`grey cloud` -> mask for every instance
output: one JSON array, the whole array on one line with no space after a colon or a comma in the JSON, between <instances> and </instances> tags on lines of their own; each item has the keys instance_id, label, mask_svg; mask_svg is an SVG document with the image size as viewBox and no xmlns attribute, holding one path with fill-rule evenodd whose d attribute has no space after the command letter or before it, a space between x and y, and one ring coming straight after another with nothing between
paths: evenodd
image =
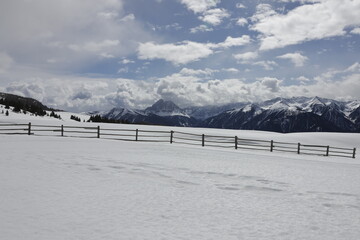
<instances>
[{"instance_id":1,"label":"grey cloud","mask_svg":"<svg viewBox=\"0 0 360 240\"><path fill-rule=\"evenodd\" d=\"M135 52L137 47L137 39L151 40L152 36L137 21L132 14L125 14L123 7L123 0L105 0L101 1L95 0L73 0L51 1L43 0L29 1L14 0L10 1L0 1L0 32L3 33L0 39L0 49L5 49L17 64L26 66L30 65L44 71L49 69L75 71L91 63L95 63L109 57L124 57Z\"/></svg>"},{"instance_id":2,"label":"grey cloud","mask_svg":"<svg viewBox=\"0 0 360 240\"><path fill-rule=\"evenodd\" d=\"M79 92L75 93L71 99L74 100L78 99L82 100L89 99L92 97L92 93L86 90L80 90Z\"/></svg>"},{"instance_id":3,"label":"grey cloud","mask_svg":"<svg viewBox=\"0 0 360 240\"><path fill-rule=\"evenodd\" d=\"M1 52L0 53L0 73L3 73L9 69L14 62L14 61L7 53Z\"/></svg>"},{"instance_id":4,"label":"grey cloud","mask_svg":"<svg viewBox=\"0 0 360 240\"><path fill-rule=\"evenodd\" d=\"M271 92L278 92L280 89L280 85L281 81L279 79L275 78L266 77L261 79L259 80L261 80L261 84L267 88L271 90Z\"/></svg>"}]
</instances>

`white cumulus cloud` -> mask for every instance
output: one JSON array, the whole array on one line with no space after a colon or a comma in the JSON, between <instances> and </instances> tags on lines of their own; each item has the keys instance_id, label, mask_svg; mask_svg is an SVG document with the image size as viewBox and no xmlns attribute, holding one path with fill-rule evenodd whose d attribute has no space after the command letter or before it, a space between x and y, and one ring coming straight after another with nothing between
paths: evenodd
<instances>
[{"instance_id":1,"label":"white cumulus cloud","mask_svg":"<svg viewBox=\"0 0 360 240\"><path fill-rule=\"evenodd\" d=\"M248 24L248 20L245 18L239 18L236 23L236 24L240 26L244 26Z\"/></svg>"},{"instance_id":2,"label":"white cumulus cloud","mask_svg":"<svg viewBox=\"0 0 360 240\"><path fill-rule=\"evenodd\" d=\"M216 5L222 1L220 0L181 0L181 3L185 4L187 8L195 13L201 13L209 9L218 6Z\"/></svg>"},{"instance_id":3,"label":"white cumulus cloud","mask_svg":"<svg viewBox=\"0 0 360 240\"><path fill-rule=\"evenodd\" d=\"M253 23L251 29L260 33L261 44L260 49L265 50L284 47L289 45L298 44L307 41L326 38L329 37L345 35L346 33L345 29L352 26L360 25L360 18L357 16L360 11L360 1L348 0L339 1L337 0L322 0L302 5L284 14L280 14L273 10L269 4L262 4L258 5L258 12L252 17Z\"/></svg>"},{"instance_id":4,"label":"white cumulus cloud","mask_svg":"<svg viewBox=\"0 0 360 240\"><path fill-rule=\"evenodd\" d=\"M234 68L223 68L222 70L226 72L233 73L237 73L240 71L238 69Z\"/></svg>"},{"instance_id":5,"label":"white cumulus cloud","mask_svg":"<svg viewBox=\"0 0 360 240\"><path fill-rule=\"evenodd\" d=\"M310 79L304 76L301 76L295 79L301 82L306 82L310 81Z\"/></svg>"},{"instance_id":6,"label":"white cumulus cloud","mask_svg":"<svg viewBox=\"0 0 360 240\"><path fill-rule=\"evenodd\" d=\"M152 42L140 43L138 50L138 55L139 59L150 59L148 60L157 59L163 59L170 62L174 64L186 64L190 62L197 61L202 58L208 57L209 55L213 54L213 50L211 48L208 44L197 43L197 42L186 41L178 44L156 44Z\"/></svg>"},{"instance_id":7,"label":"white cumulus cloud","mask_svg":"<svg viewBox=\"0 0 360 240\"><path fill-rule=\"evenodd\" d=\"M307 57L302 55L301 53L296 52L294 53L289 53L279 56L277 56L277 58L282 59L289 59L296 67L300 67L304 66L304 64L308 59Z\"/></svg>"},{"instance_id":8,"label":"white cumulus cloud","mask_svg":"<svg viewBox=\"0 0 360 240\"><path fill-rule=\"evenodd\" d=\"M211 68L199 69L194 69L184 68L178 73L185 76L207 76L211 75L215 72L219 72L217 70L209 69Z\"/></svg>"},{"instance_id":9,"label":"white cumulus cloud","mask_svg":"<svg viewBox=\"0 0 360 240\"><path fill-rule=\"evenodd\" d=\"M251 38L247 35L240 36L242 37L235 38L228 36L224 42L216 43L201 43L189 41L186 41L174 44L157 44L153 42L140 43L138 50L138 58L143 60L147 59L151 60L156 59L163 59L176 65L182 64L186 64L192 62L205 58L213 54L216 49L224 48L228 48L236 46L242 46L247 44L251 42Z\"/></svg>"},{"instance_id":10,"label":"white cumulus cloud","mask_svg":"<svg viewBox=\"0 0 360 240\"><path fill-rule=\"evenodd\" d=\"M199 17L199 19L207 23L215 26L220 24L221 22L222 24L223 19L226 18L230 17L230 15L226 9L214 8L216 9L211 9L204 12L202 16Z\"/></svg>"},{"instance_id":11,"label":"white cumulus cloud","mask_svg":"<svg viewBox=\"0 0 360 240\"><path fill-rule=\"evenodd\" d=\"M234 54L233 57L238 60L240 61L238 62L246 63L257 58L258 58L258 52L244 52L246 53Z\"/></svg>"},{"instance_id":12,"label":"white cumulus cloud","mask_svg":"<svg viewBox=\"0 0 360 240\"><path fill-rule=\"evenodd\" d=\"M214 30L213 28L208 26L209 25L207 25L202 24L198 26L190 29L191 34L192 33L203 32L210 32Z\"/></svg>"},{"instance_id":13,"label":"white cumulus cloud","mask_svg":"<svg viewBox=\"0 0 360 240\"><path fill-rule=\"evenodd\" d=\"M230 36L227 37L224 42L218 44L219 47L229 48L230 47L237 46L241 46L249 44L251 41L251 40L250 36L246 35L241 36L243 37L234 38Z\"/></svg>"},{"instance_id":14,"label":"white cumulus cloud","mask_svg":"<svg viewBox=\"0 0 360 240\"><path fill-rule=\"evenodd\" d=\"M255 65L261 66L266 70L270 70L268 71L275 69L273 68L279 65L274 61L266 60L262 60L264 61L259 61L252 64Z\"/></svg>"},{"instance_id":15,"label":"white cumulus cloud","mask_svg":"<svg viewBox=\"0 0 360 240\"><path fill-rule=\"evenodd\" d=\"M226 9L222 8L216 8L216 6L222 1L220 0L180 0L188 9L198 15L200 20L208 24L210 24L214 26L221 24L224 19L230 17L230 14Z\"/></svg>"},{"instance_id":16,"label":"white cumulus cloud","mask_svg":"<svg viewBox=\"0 0 360 240\"><path fill-rule=\"evenodd\" d=\"M360 34L360 27L359 27L352 29L350 33L355 34Z\"/></svg>"},{"instance_id":17,"label":"white cumulus cloud","mask_svg":"<svg viewBox=\"0 0 360 240\"><path fill-rule=\"evenodd\" d=\"M132 60L131 60L124 58L123 60L119 61L119 63L123 64L127 64L136 63Z\"/></svg>"},{"instance_id":18,"label":"white cumulus cloud","mask_svg":"<svg viewBox=\"0 0 360 240\"><path fill-rule=\"evenodd\" d=\"M129 14L120 19L120 21L127 22L127 21L131 21L135 20L135 15L133 14Z\"/></svg>"}]
</instances>

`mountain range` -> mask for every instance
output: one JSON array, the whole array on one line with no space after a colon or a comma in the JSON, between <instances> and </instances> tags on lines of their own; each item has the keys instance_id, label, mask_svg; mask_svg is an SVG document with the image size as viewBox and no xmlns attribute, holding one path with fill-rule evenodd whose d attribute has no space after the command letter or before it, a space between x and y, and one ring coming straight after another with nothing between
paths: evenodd
<instances>
[{"instance_id":1,"label":"mountain range","mask_svg":"<svg viewBox=\"0 0 360 240\"><path fill-rule=\"evenodd\" d=\"M312 132L316 131L325 132L360 132L360 101L340 101L317 97L310 98L306 97L294 97L292 98L276 98L266 101L253 103L247 102L242 102L216 106L209 106L181 108L171 101L159 100L151 106L143 110L124 108L114 108L107 112L93 112L92 115L101 115L100 119L117 120L118 122L137 123L142 123L158 125L232 129L257 130L272 131L284 133L295 132ZM41 116L51 109L34 99L0 92L0 104L14 107L14 111L17 109L25 110Z\"/></svg>"},{"instance_id":2,"label":"mountain range","mask_svg":"<svg viewBox=\"0 0 360 240\"><path fill-rule=\"evenodd\" d=\"M360 101L339 101L317 97L312 98L302 97L294 97L292 98L277 98L262 102L253 103L247 102L234 103L220 106L213 106L181 108L171 101L160 100L151 106L143 110L136 110L125 108L115 108L108 112L102 114L102 117L115 120L125 120L132 123L143 123L174 126L201 127L232 129L259 130L272 131L285 133L294 132L312 132L316 131L327 132L360 132Z\"/></svg>"}]
</instances>

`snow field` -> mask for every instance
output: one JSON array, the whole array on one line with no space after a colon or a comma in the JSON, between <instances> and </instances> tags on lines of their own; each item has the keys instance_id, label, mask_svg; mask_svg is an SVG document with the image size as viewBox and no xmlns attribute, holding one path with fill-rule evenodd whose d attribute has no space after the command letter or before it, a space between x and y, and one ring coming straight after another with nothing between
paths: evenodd
<instances>
[{"instance_id":1,"label":"snow field","mask_svg":"<svg viewBox=\"0 0 360 240\"><path fill-rule=\"evenodd\" d=\"M360 162L356 159L330 158L278 153L250 152L163 144L126 142L97 139L85 139L30 136L0 136L0 213L0 230L3 239L187 239L352 239L360 239ZM340 134L332 140L325 135L297 134L301 137L316 140L315 136L334 141L344 135L343 142L357 141L359 136ZM257 137L274 136L278 134L264 133ZM259 134L249 131L242 132L253 136ZM212 129L198 129L199 131L220 131ZM279 134L282 139L287 136Z\"/></svg>"},{"instance_id":2,"label":"snow field","mask_svg":"<svg viewBox=\"0 0 360 240\"><path fill-rule=\"evenodd\" d=\"M10 106L9 112L9 116L5 116L5 113L7 109L5 109L5 105L0 104L0 123L2 122L6 122L10 123L11 122L18 123L23 122L21 123L28 122L36 122L40 123L49 122L53 123L66 122L77 122L73 120L71 120L71 114L80 118L82 122L88 120L90 116L86 114L82 113L75 113L60 111L55 111L54 113L61 116L62 119L57 119L53 117L47 116L36 116L29 112L25 114L22 112L17 113L12 111L13 107ZM48 115L49 113L50 115L51 111L46 111ZM4 113L1 112L4 111Z\"/></svg>"}]
</instances>

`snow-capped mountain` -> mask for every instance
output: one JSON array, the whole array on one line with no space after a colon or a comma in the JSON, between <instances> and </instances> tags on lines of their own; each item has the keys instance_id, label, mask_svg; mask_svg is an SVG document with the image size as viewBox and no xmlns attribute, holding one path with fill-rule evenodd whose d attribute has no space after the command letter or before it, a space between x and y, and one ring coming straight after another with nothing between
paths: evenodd
<instances>
[{"instance_id":1,"label":"snow-capped mountain","mask_svg":"<svg viewBox=\"0 0 360 240\"><path fill-rule=\"evenodd\" d=\"M248 105L241 109L227 111L213 117L209 118L202 123L204 127L226 128L256 130L263 130L281 132L327 131L360 132L359 124L360 114L360 109L355 107L359 106L357 101L347 102L343 102L317 97L312 98L298 97L289 99L283 98L277 98L263 102L257 104L258 108L254 109L254 104Z\"/></svg>"},{"instance_id":2,"label":"snow-capped mountain","mask_svg":"<svg viewBox=\"0 0 360 240\"><path fill-rule=\"evenodd\" d=\"M184 109L187 114L197 119L202 121L214 116L218 115L222 113L231 109L238 109L243 107L250 103L248 102L245 103L242 102L238 103L232 103L224 105L216 106L204 106L198 107L200 106L194 106L188 107Z\"/></svg>"},{"instance_id":3,"label":"snow-capped mountain","mask_svg":"<svg viewBox=\"0 0 360 240\"><path fill-rule=\"evenodd\" d=\"M115 108L104 114L102 116L108 119L115 120L123 120L132 123L143 123L159 125L178 126L196 126L198 121L194 118L186 114L186 112L180 108L175 104L171 101L165 101L161 99L151 106L143 110L133 110L125 108Z\"/></svg>"},{"instance_id":4,"label":"snow-capped mountain","mask_svg":"<svg viewBox=\"0 0 360 240\"><path fill-rule=\"evenodd\" d=\"M263 111L258 105L254 104L248 104L241 108L237 109L229 110L215 116L207 119L202 122L202 126L207 127L233 129L243 129L246 124Z\"/></svg>"},{"instance_id":5,"label":"snow-capped mountain","mask_svg":"<svg viewBox=\"0 0 360 240\"><path fill-rule=\"evenodd\" d=\"M102 116L108 119L117 120L122 120L127 121L131 123L134 123L143 122L143 120L146 116L145 114L139 111L133 110L126 108L114 108L109 111L109 112L102 114Z\"/></svg>"},{"instance_id":6,"label":"snow-capped mountain","mask_svg":"<svg viewBox=\"0 0 360 240\"><path fill-rule=\"evenodd\" d=\"M155 103L150 107L149 107L144 110L145 114L154 114L156 115L165 117L170 116L180 116L189 117L184 110L183 110L174 103L171 101L165 101L162 99L161 99Z\"/></svg>"},{"instance_id":7,"label":"snow-capped mountain","mask_svg":"<svg viewBox=\"0 0 360 240\"><path fill-rule=\"evenodd\" d=\"M349 114L349 118L350 118L352 122L354 122L357 129L359 132L360 126L360 106L358 107L353 111Z\"/></svg>"},{"instance_id":8,"label":"snow-capped mountain","mask_svg":"<svg viewBox=\"0 0 360 240\"><path fill-rule=\"evenodd\" d=\"M259 130L282 132L307 132L311 131L350 132L360 132L360 102L356 101L344 102L317 97L312 98L302 97L296 97L292 98L277 98L262 102L254 103L234 103L220 106L188 107L184 109L179 107L171 101L160 100L144 110L134 110L122 108L116 108L105 114L103 116L110 119L120 120L124 120L134 123L144 123L175 126L185 126L219 128L236 129Z\"/></svg>"}]
</instances>

